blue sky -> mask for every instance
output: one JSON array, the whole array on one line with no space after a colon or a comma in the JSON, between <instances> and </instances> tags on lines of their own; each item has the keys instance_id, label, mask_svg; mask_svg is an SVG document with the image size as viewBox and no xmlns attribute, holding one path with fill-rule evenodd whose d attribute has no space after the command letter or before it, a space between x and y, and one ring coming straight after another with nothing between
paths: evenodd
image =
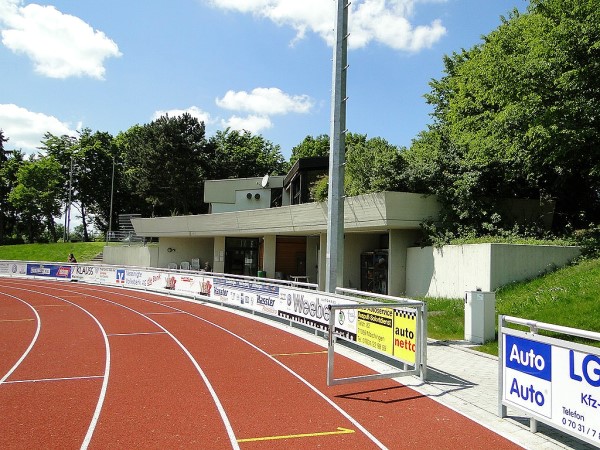
<instances>
[{"instance_id":1,"label":"blue sky","mask_svg":"<svg viewBox=\"0 0 600 450\"><path fill-rule=\"evenodd\" d=\"M10 140L4 147L34 152L45 132L74 135L83 127L117 134L134 125L148 123L167 111L172 116L186 110L206 122L207 137L227 127L250 130L281 146L282 154L288 159L292 148L309 135L329 134L334 0L126 0L80 1L64 0L44 1L0 0L0 74L0 128ZM443 76L443 55L481 43L481 37L501 25L500 18L515 8L525 10L527 0L352 0L350 15L350 41L348 83L347 128L353 132L382 137L394 145L407 146L430 122L430 109L422 96L429 91L428 81Z\"/></svg>"}]
</instances>

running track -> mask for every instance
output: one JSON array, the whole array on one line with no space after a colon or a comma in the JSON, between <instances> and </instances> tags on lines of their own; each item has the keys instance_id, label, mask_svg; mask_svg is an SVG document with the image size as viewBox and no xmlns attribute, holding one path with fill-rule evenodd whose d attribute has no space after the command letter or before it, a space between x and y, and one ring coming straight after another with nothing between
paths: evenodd
<instances>
[{"instance_id":1,"label":"running track","mask_svg":"<svg viewBox=\"0 0 600 450\"><path fill-rule=\"evenodd\" d=\"M368 449L373 448L506 449L519 447L480 425L391 379L330 387L326 385L326 355L324 347L241 314L197 302L131 290L52 281L0 279L0 448L5 449L111 449L155 448L216 449ZM368 369L342 356L336 359L336 376L350 376L371 373Z\"/></svg>"}]
</instances>

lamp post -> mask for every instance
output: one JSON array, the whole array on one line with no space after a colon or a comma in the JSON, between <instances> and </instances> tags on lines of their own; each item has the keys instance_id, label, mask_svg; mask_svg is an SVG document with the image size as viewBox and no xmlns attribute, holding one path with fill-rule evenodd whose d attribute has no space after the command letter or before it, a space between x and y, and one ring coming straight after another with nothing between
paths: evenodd
<instances>
[{"instance_id":1,"label":"lamp post","mask_svg":"<svg viewBox=\"0 0 600 450\"><path fill-rule=\"evenodd\" d=\"M72 189L73 167L73 157L71 154L70 167L69 184L68 207L66 214L66 241L70 241L70 227L71 215L72 193Z\"/></svg>"},{"instance_id":2,"label":"lamp post","mask_svg":"<svg viewBox=\"0 0 600 450\"><path fill-rule=\"evenodd\" d=\"M109 223L107 238L107 244L110 240L110 239L112 231L112 226L113 204L114 183L115 165L115 159L113 155L112 166L111 188L110 202Z\"/></svg>"}]
</instances>

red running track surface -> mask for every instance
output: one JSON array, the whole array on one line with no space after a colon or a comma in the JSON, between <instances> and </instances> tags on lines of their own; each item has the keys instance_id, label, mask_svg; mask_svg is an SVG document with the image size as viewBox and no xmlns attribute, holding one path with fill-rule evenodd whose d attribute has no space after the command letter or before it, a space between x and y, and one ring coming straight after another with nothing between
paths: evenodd
<instances>
[{"instance_id":1,"label":"red running track surface","mask_svg":"<svg viewBox=\"0 0 600 450\"><path fill-rule=\"evenodd\" d=\"M481 448L510 449L518 446L456 412L390 379L330 387L326 386L327 356L324 347L239 313L196 302L138 291L50 281L0 279L0 448L121 449L143 448L254 449L335 449L402 448L465 449ZM370 369L340 355L336 362L336 372L348 376L370 373Z\"/></svg>"}]
</instances>

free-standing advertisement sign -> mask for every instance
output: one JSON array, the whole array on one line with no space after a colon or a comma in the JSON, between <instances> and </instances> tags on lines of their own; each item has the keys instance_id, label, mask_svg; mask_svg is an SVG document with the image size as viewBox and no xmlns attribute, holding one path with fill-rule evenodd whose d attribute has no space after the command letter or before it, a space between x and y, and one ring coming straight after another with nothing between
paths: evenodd
<instances>
[{"instance_id":1,"label":"free-standing advertisement sign","mask_svg":"<svg viewBox=\"0 0 600 450\"><path fill-rule=\"evenodd\" d=\"M504 329L502 356L502 404L514 406L528 413L534 418L600 447L600 349L570 342L515 330Z\"/></svg>"}]
</instances>

